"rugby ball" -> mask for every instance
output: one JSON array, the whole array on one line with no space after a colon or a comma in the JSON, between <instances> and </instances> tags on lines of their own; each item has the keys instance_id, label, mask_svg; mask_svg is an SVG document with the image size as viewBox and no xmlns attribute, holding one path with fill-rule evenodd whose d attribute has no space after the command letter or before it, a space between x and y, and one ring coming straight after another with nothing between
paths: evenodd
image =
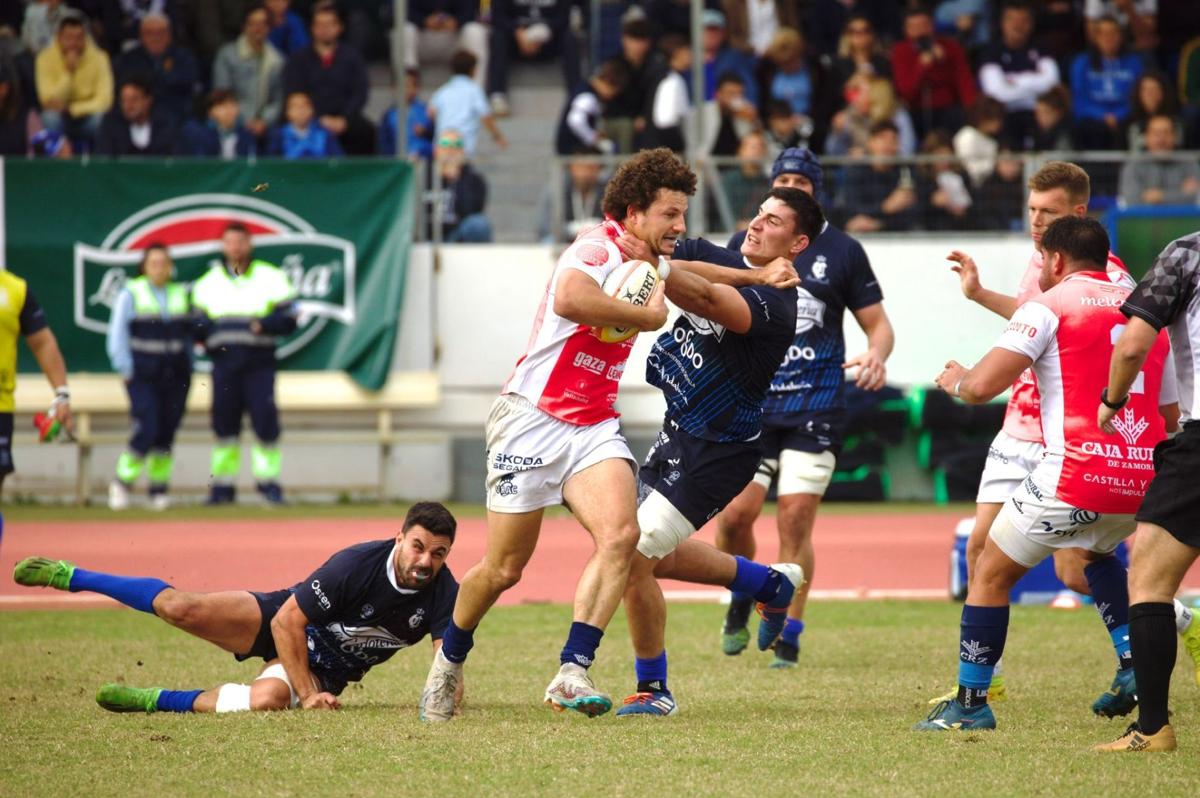
<instances>
[{"instance_id":1,"label":"rugby ball","mask_svg":"<svg viewBox=\"0 0 1200 798\"><path fill-rule=\"evenodd\" d=\"M646 305L659 280L658 268L650 263L638 259L625 262L610 273L604 282L603 289L608 295L618 300L641 306ZM608 343L619 343L637 335L638 329L633 327L594 327L594 334L602 341Z\"/></svg>"}]
</instances>

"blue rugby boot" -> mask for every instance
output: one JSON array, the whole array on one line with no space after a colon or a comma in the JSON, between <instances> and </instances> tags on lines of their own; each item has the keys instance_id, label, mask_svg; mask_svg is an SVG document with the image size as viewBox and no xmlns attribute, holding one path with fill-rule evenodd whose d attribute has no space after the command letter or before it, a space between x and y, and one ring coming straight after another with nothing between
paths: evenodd
<instances>
[{"instance_id":1,"label":"blue rugby boot","mask_svg":"<svg viewBox=\"0 0 1200 798\"><path fill-rule=\"evenodd\" d=\"M996 722L990 706L986 704L968 709L956 700L940 702L929 714L925 720L917 723L912 728L917 731L971 731L992 730L996 728Z\"/></svg>"},{"instance_id":2,"label":"blue rugby boot","mask_svg":"<svg viewBox=\"0 0 1200 798\"><path fill-rule=\"evenodd\" d=\"M638 692L624 699L623 706L615 713L619 717L647 716L658 717L664 717L677 714L678 707L670 691L655 691L653 692Z\"/></svg>"},{"instance_id":3,"label":"blue rugby boot","mask_svg":"<svg viewBox=\"0 0 1200 798\"><path fill-rule=\"evenodd\" d=\"M1137 706L1136 681L1133 667L1122 670L1118 670L1110 687L1106 692L1099 696L1092 706L1092 710L1096 715L1109 718L1127 715Z\"/></svg>"},{"instance_id":4,"label":"blue rugby boot","mask_svg":"<svg viewBox=\"0 0 1200 798\"><path fill-rule=\"evenodd\" d=\"M773 645L785 626L788 608L796 591L804 582L803 569L796 563L776 563L768 566L781 576L779 589L775 597L769 601L757 603L757 609L760 619L758 630L757 644L760 651L766 651Z\"/></svg>"}]
</instances>

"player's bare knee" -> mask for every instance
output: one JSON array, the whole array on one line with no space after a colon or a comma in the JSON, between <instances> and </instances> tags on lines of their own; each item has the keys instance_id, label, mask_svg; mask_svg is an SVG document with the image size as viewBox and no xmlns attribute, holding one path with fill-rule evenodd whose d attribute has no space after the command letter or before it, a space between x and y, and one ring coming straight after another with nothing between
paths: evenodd
<instances>
[{"instance_id":1,"label":"player's bare knee","mask_svg":"<svg viewBox=\"0 0 1200 798\"><path fill-rule=\"evenodd\" d=\"M516 585L521 579L523 570L520 566L513 563L499 563L488 568L486 572L488 580L494 588L502 592Z\"/></svg>"},{"instance_id":2,"label":"player's bare knee","mask_svg":"<svg viewBox=\"0 0 1200 798\"><path fill-rule=\"evenodd\" d=\"M1090 588L1086 577L1082 569L1084 563L1075 559L1065 561L1055 558L1054 565L1057 578L1070 590L1086 595L1090 595Z\"/></svg>"},{"instance_id":3,"label":"player's bare knee","mask_svg":"<svg viewBox=\"0 0 1200 798\"><path fill-rule=\"evenodd\" d=\"M202 602L198 594L169 589L161 592L154 602L153 607L157 615L171 625L185 629L195 626L202 616L203 610Z\"/></svg>"},{"instance_id":4,"label":"player's bare knee","mask_svg":"<svg viewBox=\"0 0 1200 798\"><path fill-rule=\"evenodd\" d=\"M291 692L287 684L278 679L262 679L254 682L251 687L250 698L250 710L255 711L267 711L287 709L291 706Z\"/></svg>"}]
</instances>

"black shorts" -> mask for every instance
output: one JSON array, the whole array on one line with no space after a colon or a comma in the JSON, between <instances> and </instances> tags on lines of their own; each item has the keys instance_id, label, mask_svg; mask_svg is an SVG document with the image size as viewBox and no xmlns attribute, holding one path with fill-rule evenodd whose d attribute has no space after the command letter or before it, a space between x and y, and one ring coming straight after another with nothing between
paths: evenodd
<instances>
[{"instance_id":1,"label":"black shorts","mask_svg":"<svg viewBox=\"0 0 1200 798\"><path fill-rule=\"evenodd\" d=\"M14 418L12 413L0 413L0 479L15 471L12 453L12 439L14 427Z\"/></svg>"},{"instance_id":2,"label":"black shorts","mask_svg":"<svg viewBox=\"0 0 1200 798\"><path fill-rule=\"evenodd\" d=\"M716 442L694 437L667 421L638 473L639 502L654 489L664 496L697 530L720 511L748 485L754 475L762 456L761 440L746 442Z\"/></svg>"},{"instance_id":3,"label":"black shorts","mask_svg":"<svg viewBox=\"0 0 1200 798\"><path fill-rule=\"evenodd\" d=\"M773 417L764 421L762 433L763 457L769 459L778 459L780 452L786 449L817 454L831 450L836 457L842 449L845 412L838 410L803 414L792 418Z\"/></svg>"},{"instance_id":4,"label":"black shorts","mask_svg":"<svg viewBox=\"0 0 1200 798\"><path fill-rule=\"evenodd\" d=\"M1197 476L1200 472L1200 421L1190 421L1176 437L1160 442L1155 448L1153 455L1155 475L1135 516L1137 521L1151 523L1162 527L1181 543L1200 549L1200 493L1197 489Z\"/></svg>"},{"instance_id":5,"label":"black shorts","mask_svg":"<svg viewBox=\"0 0 1200 798\"><path fill-rule=\"evenodd\" d=\"M238 662L253 658L262 658L265 662L279 658L271 629L271 622L284 603L292 596L290 588L267 592L249 591L258 603L261 615L260 627L251 650L244 654L234 654L235 658ZM314 666L310 661L310 670L323 691L338 695L343 691L347 683L345 676Z\"/></svg>"},{"instance_id":6,"label":"black shorts","mask_svg":"<svg viewBox=\"0 0 1200 798\"><path fill-rule=\"evenodd\" d=\"M292 594L288 588L269 592L249 591L258 603L261 614L260 627L251 650L244 654L235 654L235 658L239 661L260 657L265 660L269 661L278 657L271 628L271 622L279 610Z\"/></svg>"}]
</instances>

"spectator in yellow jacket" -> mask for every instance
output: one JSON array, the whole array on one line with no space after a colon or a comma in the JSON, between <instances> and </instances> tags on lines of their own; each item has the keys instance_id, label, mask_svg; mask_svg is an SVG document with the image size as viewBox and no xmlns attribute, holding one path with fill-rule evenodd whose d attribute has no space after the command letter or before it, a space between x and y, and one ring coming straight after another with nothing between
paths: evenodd
<instances>
[{"instance_id":1,"label":"spectator in yellow jacket","mask_svg":"<svg viewBox=\"0 0 1200 798\"><path fill-rule=\"evenodd\" d=\"M113 75L108 55L88 38L82 19L76 15L61 20L54 41L37 55L35 73L37 93L43 109L42 118L45 128L64 132L76 140L94 138L103 116L113 104Z\"/></svg>"}]
</instances>

